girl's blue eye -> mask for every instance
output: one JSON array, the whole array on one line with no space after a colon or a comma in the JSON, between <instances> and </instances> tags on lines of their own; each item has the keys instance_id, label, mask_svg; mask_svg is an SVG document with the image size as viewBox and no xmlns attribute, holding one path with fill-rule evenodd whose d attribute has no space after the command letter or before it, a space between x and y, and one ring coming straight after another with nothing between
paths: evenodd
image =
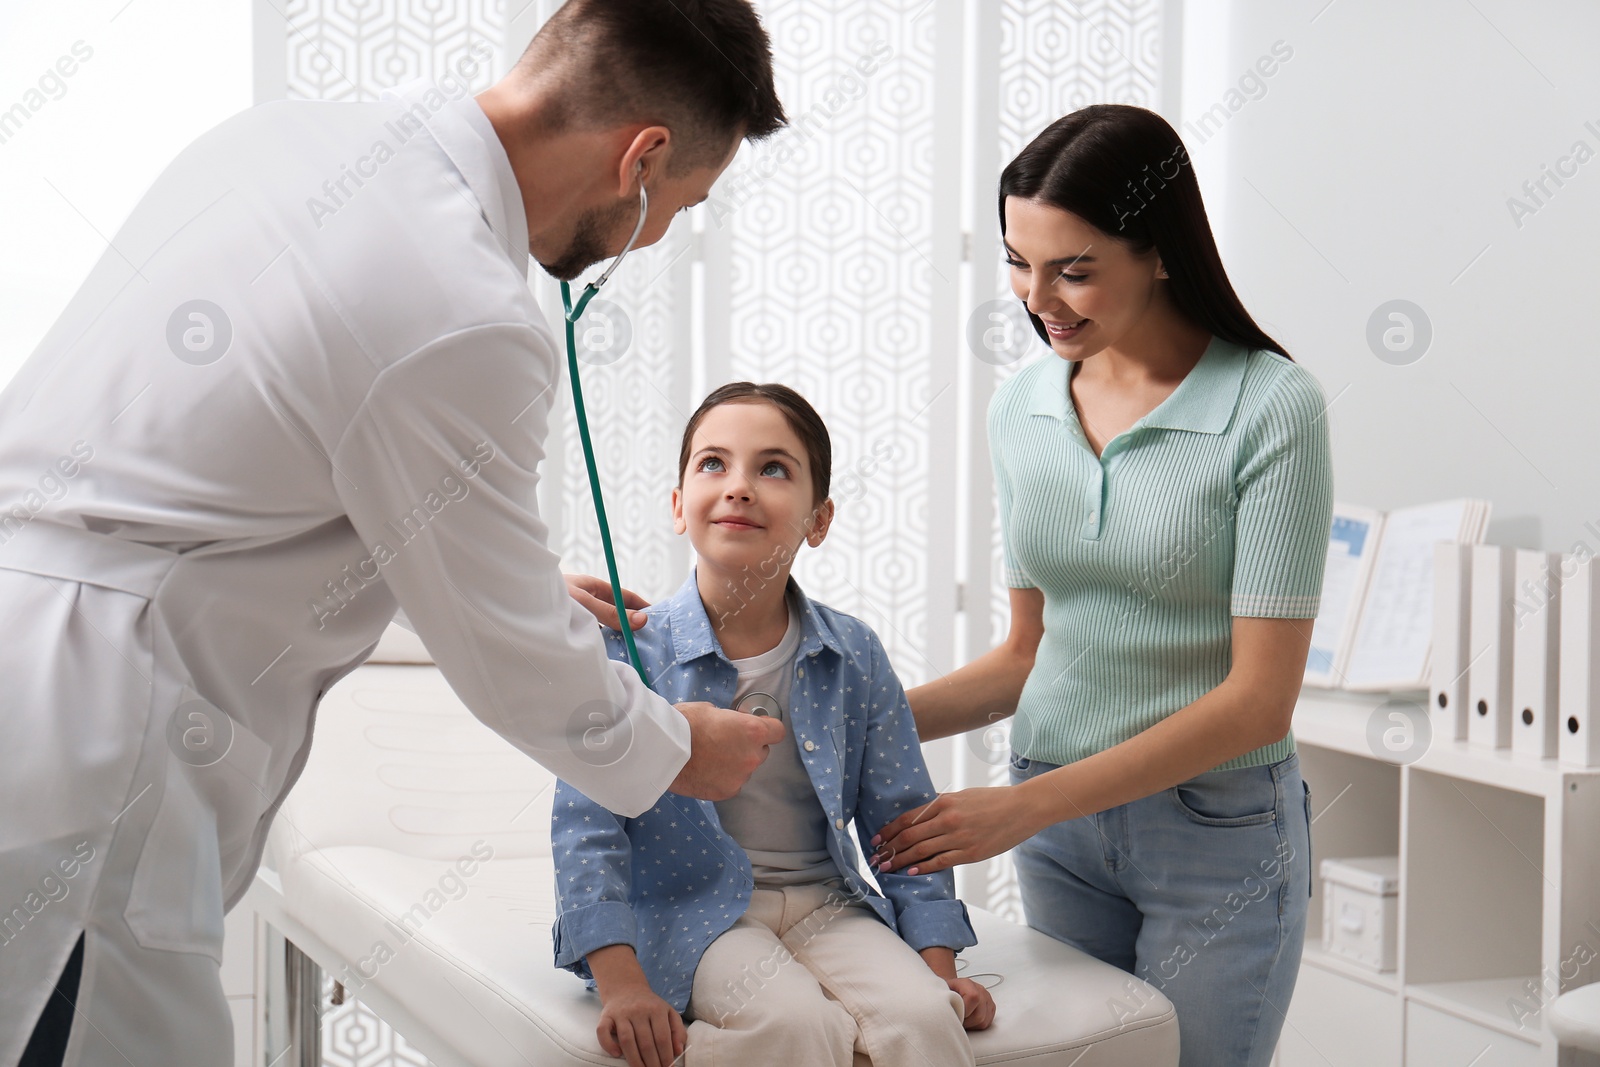
<instances>
[{"instance_id":1,"label":"girl's blue eye","mask_svg":"<svg viewBox=\"0 0 1600 1067\"><path fill-rule=\"evenodd\" d=\"M703 471L708 470L710 464L716 464L720 465L722 462L720 458L713 456L707 456L699 462L698 469Z\"/></svg>"},{"instance_id":2,"label":"girl's blue eye","mask_svg":"<svg viewBox=\"0 0 1600 1067\"><path fill-rule=\"evenodd\" d=\"M771 471L776 470L781 477L788 478L789 473L786 467L778 461L769 461L762 469L763 476Z\"/></svg>"}]
</instances>

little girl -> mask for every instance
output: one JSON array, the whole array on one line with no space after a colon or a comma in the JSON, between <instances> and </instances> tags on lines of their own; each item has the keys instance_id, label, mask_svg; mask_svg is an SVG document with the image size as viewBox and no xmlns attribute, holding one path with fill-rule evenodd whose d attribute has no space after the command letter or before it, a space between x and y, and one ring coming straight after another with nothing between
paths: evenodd
<instances>
[{"instance_id":1,"label":"little girl","mask_svg":"<svg viewBox=\"0 0 1600 1067\"><path fill-rule=\"evenodd\" d=\"M977 941L948 871L934 874L876 873L882 893L860 873L850 822L863 837L935 797L909 708L876 634L859 620L808 600L789 575L799 544L821 545L834 513L828 494L832 444L812 406L787 386L738 382L711 392L685 427L671 503L676 533L689 535L698 564L679 592L652 608L635 641L649 681L670 702L702 701L780 718L786 733L736 798L716 803L665 793L653 809L634 819L617 817L562 781L555 796L552 829L559 915L554 926L555 963L589 980L602 1000L600 1043L634 1067L709 1064L850 1066L859 1052L876 1067L970 1067L975 1062L963 1029L987 1028L995 1005L982 985L956 976L955 951ZM605 631L612 657L628 658L620 633Z\"/></svg>"}]
</instances>

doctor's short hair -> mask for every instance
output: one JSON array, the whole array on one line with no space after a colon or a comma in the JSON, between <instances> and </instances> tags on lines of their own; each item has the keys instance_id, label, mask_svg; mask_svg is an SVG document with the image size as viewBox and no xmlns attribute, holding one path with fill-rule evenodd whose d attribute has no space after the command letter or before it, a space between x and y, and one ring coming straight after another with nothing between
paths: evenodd
<instances>
[{"instance_id":1,"label":"doctor's short hair","mask_svg":"<svg viewBox=\"0 0 1600 1067\"><path fill-rule=\"evenodd\" d=\"M813 483L814 505L819 505L828 498L831 479L832 448L830 435L823 420L810 403L796 391L782 384L735 381L719 387L708 394L687 421L680 448L678 484L681 488L690 459L694 435L707 413L719 406L732 403L770 403L778 409L805 449Z\"/></svg>"},{"instance_id":2,"label":"doctor's short hair","mask_svg":"<svg viewBox=\"0 0 1600 1067\"><path fill-rule=\"evenodd\" d=\"M776 92L769 38L749 0L568 0L538 31L515 67L517 73L538 78L553 69L562 91L549 119L552 130L600 128L639 121L666 126L675 138L668 171L673 174L722 162L740 132L746 140L763 140L788 122Z\"/></svg>"}]
</instances>

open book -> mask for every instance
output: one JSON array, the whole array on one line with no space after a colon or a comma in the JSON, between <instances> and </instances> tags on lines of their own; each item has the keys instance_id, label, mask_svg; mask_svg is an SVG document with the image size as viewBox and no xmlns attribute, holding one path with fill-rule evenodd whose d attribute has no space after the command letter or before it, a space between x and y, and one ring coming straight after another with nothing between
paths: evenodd
<instances>
[{"instance_id":1,"label":"open book","mask_svg":"<svg viewBox=\"0 0 1600 1067\"><path fill-rule=\"evenodd\" d=\"M1304 680L1309 685L1370 691L1428 688L1432 627L1434 542L1482 543L1491 508L1488 500L1458 499L1383 512L1335 502L1319 613L1315 621Z\"/></svg>"}]
</instances>

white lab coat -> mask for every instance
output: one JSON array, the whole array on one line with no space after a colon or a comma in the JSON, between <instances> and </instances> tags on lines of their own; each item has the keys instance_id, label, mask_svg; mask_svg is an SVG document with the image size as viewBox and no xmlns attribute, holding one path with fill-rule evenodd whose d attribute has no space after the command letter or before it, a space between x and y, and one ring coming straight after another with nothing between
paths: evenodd
<instances>
[{"instance_id":1,"label":"white lab coat","mask_svg":"<svg viewBox=\"0 0 1600 1067\"><path fill-rule=\"evenodd\" d=\"M634 816L652 805L688 759L688 724L625 667L608 660L593 620L569 600L534 499L549 411L560 398L558 346L528 289L525 212L505 152L476 102L417 83L377 103L270 102L231 118L183 150L143 198L50 333L0 398L0 1004L0 1066L13 1065L80 930L88 931L69 1065L231 1064L230 1024L218 977L224 913L249 887L272 816L305 762L317 699L368 654L399 604L466 706L520 749L616 812Z\"/></svg>"}]
</instances>

